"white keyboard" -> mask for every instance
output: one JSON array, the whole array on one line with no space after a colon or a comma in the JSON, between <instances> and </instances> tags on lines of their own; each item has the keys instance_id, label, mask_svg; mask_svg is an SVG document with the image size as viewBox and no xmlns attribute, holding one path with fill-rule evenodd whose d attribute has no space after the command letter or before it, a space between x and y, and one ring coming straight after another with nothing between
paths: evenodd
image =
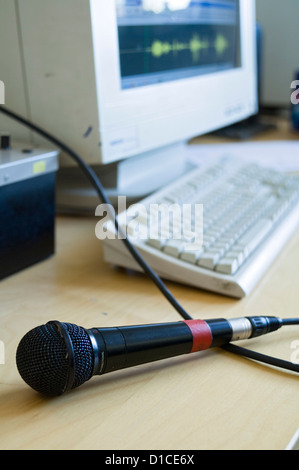
<instances>
[{"instance_id":1,"label":"white keyboard","mask_svg":"<svg viewBox=\"0 0 299 470\"><path fill-rule=\"evenodd\" d=\"M273 261L281 251L299 224L299 180L297 176L277 172L273 170L227 158L223 158L215 163L192 171L187 175L119 214L119 222L132 242L152 268L163 278L238 298L246 296L259 281ZM122 241L116 237L113 223L107 223L108 233L103 241L105 260L115 265L140 270L140 268L127 251Z\"/></svg>"}]
</instances>

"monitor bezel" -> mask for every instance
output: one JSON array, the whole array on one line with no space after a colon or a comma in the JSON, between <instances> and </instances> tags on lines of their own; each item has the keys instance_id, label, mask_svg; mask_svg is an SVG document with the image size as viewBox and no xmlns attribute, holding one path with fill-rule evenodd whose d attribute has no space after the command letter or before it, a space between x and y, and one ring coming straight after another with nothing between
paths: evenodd
<instances>
[{"instance_id":1,"label":"monitor bezel","mask_svg":"<svg viewBox=\"0 0 299 470\"><path fill-rule=\"evenodd\" d=\"M101 154L101 163L106 164L141 154L198 136L244 119L257 112L258 103L257 95L255 5L254 0L240 0L241 60L241 67L205 75L129 89L122 89L119 58L117 23L115 0L90 0L98 110L100 118Z\"/></svg>"}]
</instances>

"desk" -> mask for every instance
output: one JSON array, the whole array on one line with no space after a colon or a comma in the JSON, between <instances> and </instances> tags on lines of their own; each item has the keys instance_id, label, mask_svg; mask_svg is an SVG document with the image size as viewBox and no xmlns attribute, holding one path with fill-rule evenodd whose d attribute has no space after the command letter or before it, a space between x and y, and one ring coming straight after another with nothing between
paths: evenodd
<instances>
[{"instance_id":1,"label":"desk","mask_svg":"<svg viewBox=\"0 0 299 470\"><path fill-rule=\"evenodd\" d=\"M96 218L57 218L57 247L55 256L1 282L0 339L5 345L5 364L0 365L0 449L102 449L109 450L156 449L284 449L299 426L298 383L297 375L268 367L217 349L171 359L97 377L70 393L54 399L45 398L32 391L20 378L15 365L15 353L19 339L32 328L53 319L79 324L88 328L94 326L110 326L181 320L177 314L151 282L143 275L114 268L104 263L100 241L95 238ZM236 317L246 315L268 314L289 317L298 316L299 293L298 289L299 237L298 231L250 296L242 300L235 300L169 282L168 287L194 318ZM293 340L299 340L299 330L287 327L262 339L251 340L249 348L290 360ZM271 133L274 138L288 138L281 134Z\"/></svg>"}]
</instances>

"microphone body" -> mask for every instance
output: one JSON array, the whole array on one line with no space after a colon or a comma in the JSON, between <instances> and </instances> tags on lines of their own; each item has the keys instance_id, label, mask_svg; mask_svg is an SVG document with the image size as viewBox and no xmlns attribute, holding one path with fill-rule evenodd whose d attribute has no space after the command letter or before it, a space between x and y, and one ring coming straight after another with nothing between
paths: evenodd
<instances>
[{"instance_id":1,"label":"microphone body","mask_svg":"<svg viewBox=\"0 0 299 470\"><path fill-rule=\"evenodd\" d=\"M178 322L149 325L131 326L108 328L93 328L86 331L90 338L93 345L95 356L95 361L93 375L101 375L116 370L156 361L176 356L207 349L211 347L219 346L231 340L232 332L231 328L226 320L217 320L215 323L221 332L221 337L217 332L211 321L194 320Z\"/></svg>"},{"instance_id":2,"label":"microphone body","mask_svg":"<svg viewBox=\"0 0 299 470\"><path fill-rule=\"evenodd\" d=\"M96 375L102 375L110 372L151 362L221 346L232 341L251 338L276 330L282 326L281 320L275 317L246 317L233 319L189 320L171 323L155 324L106 328L95 328L87 329L72 324L53 321L32 330L25 335L19 344L17 351L17 366L20 374L26 383L40 393L52 396L59 395L77 387Z\"/></svg>"}]
</instances>

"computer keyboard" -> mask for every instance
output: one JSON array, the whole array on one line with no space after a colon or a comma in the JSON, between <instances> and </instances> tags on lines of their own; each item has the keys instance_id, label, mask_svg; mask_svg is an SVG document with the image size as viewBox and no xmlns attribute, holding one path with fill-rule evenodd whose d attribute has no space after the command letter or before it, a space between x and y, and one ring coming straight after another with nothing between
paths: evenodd
<instances>
[{"instance_id":1,"label":"computer keyboard","mask_svg":"<svg viewBox=\"0 0 299 470\"><path fill-rule=\"evenodd\" d=\"M238 298L246 296L260 280L298 226L299 220L299 177L265 168L254 163L243 162L226 156L209 165L193 170L185 176L119 214L119 223L126 232L128 237L151 267L163 278L203 289ZM109 222L105 228L104 251L105 260L115 265L141 270L115 233L113 223Z\"/></svg>"}]
</instances>

